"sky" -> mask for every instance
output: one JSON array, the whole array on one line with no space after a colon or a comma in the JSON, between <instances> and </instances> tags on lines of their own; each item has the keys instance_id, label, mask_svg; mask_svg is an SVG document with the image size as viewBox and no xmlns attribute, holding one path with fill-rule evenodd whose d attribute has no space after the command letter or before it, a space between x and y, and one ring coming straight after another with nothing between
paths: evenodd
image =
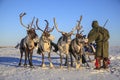
<instances>
[{"instance_id":1,"label":"sky","mask_svg":"<svg viewBox=\"0 0 120 80\"><path fill-rule=\"evenodd\" d=\"M23 23L26 25L30 23L34 17L39 19L39 24L40 28L44 30L46 24L44 20L48 20L49 24L49 27L53 27L53 20L54 16L58 25L59 30L66 32L70 32L71 31L73 27L75 27L81 15L83 16L81 23L82 27L83 26L82 30L84 30L83 34L86 35L88 34L91 29L92 29L91 24L93 20L97 20L98 21L100 26L103 26L107 19L109 20L105 27L106 28L108 29L110 34L110 38L109 40L110 46L119 46L120 44L120 4L120 0L0 0L0 46L15 46L18 42L19 44L20 40L26 36L26 28L21 25L20 22L19 18L19 14L23 12L26 12L27 14L23 19ZM55 38L54 42L57 42L58 38L62 35L54 29L54 30L51 34L56 37ZM42 35L41 31L37 30L36 31L39 37ZM73 34L72 38L76 37Z\"/></svg>"}]
</instances>

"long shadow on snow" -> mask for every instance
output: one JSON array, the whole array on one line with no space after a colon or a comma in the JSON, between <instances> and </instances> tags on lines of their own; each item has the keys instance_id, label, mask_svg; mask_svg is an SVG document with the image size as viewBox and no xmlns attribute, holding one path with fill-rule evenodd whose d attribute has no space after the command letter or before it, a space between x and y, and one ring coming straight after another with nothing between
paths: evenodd
<instances>
[{"instance_id":1,"label":"long shadow on snow","mask_svg":"<svg viewBox=\"0 0 120 80\"><path fill-rule=\"evenodd\" d=\"M33 56L33 58L35 58L39 59L39 61L33 60L33 64L41 65L42 63L42 56ZM55 60L59 60L61 58L57 57L51 57L52 62L54 65L58 65L60 64L53 61ZM49 61L47 56L44 57L45 64L49 65Z\"/></svg>"},{"instance_id":2,"label":"long shadow on snow","mask_svg":"<svg viewBox=\"0 0 120 80\"><path fill-rule=\"evenodd\" d=\"M19 58L11 57L0 57L0 65L11 66L17 67L19 62ZM39 58L39 61L37 60L32 59L34 60L32 61L34 66L37 65L41 65L42 61L42 57L34 56L33 57ZM52 61L54 65L59 65L59 63L55 63L54 64L53 59L59 59L59 57L51 57ZM46 63L48 66L49 62L48 60L47 60L48 62L46 62L46 59L47 59L49 58L45 57L45 65ZM24 58L23 56L22 63L23 65L24 63ZM28 61L27 60L27 62L28 62Z\"/></svg>"},{"instance_id":3,"label":"long shadow on snow","mask_svg":"<svg viewBox=\"0 0 120 80\"><path fill-rule=\"evenodd\" d=\"M19 62L19 58L11 57L0 57L0 65L11 66L16 66L16 62L17 64Z\"/></svg>"}]
</instances>

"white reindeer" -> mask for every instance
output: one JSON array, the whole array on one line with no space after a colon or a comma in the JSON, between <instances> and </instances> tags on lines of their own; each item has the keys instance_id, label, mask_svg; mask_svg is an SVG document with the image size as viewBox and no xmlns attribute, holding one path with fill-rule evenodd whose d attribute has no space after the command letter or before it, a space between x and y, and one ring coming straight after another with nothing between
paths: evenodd
<instances>
[{"instance_id":1,"label":"white reindeer","mask_svg":"<svg viewBox=\"0 0 120 80\"><path fill-rule=\"evenodd\" d=\"M67 32L60 31L58 28L58 26L56 22L56 20L54 17L54 25L57 31L61 33L62 35L58 40L57 44L60 54L60 66L62 69L62 60L64 55L66 55L66 59L65 66L66 64L69 69L69 61L68 63L69 55L69 46L71 42L71 37L73 34L73 33L76 29L77 28L73 28L72 31L67 33Z\"/></svg>"},{"instance_id":2,"label":"white reindeer","mask_svg":"<svg viewBox=\"0 0 120 80\"><path fill-rule=\"evenodd\" d=\"M53 42L51 41L54 40L54 36L53 36L49 33L52 32L54 28L53 26L53 28L49 30L48 25L49 27L49 24L47 20L44 21L47 23L47 24L44 30L40 29L38 25L38 20L37 18L36 24L37 28L41 31L43 32L41 37L40 37L39 41L38 52L37 50L38 54L42 54L42 65L41 65L44 69L46 66L44 62L44 55L47 51L48 55L48 58L50 62L50 68L53 68L54 67L51 60L51 54L50 56ZM53 46L54 46L55 45L53 45Z\"/></svg>"}]
</instances>

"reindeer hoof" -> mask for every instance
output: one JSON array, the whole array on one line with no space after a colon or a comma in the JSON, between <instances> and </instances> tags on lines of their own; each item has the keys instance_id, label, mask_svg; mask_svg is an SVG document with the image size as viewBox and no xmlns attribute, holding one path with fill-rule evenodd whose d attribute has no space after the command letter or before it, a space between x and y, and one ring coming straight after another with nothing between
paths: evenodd
<instances>
[{"instance_id":1,"label":"reindeer hoof","mask_svg":"<svg viewBox=\"0 0 120 80\"><path fill-rule=\"evenodd\" d=\"M47 66L44 64L42 64L41 67L44 68Z\"/></svg>"},{"instance_id":2,"label":"reindeer hoof","mask_svg":"<svg viewBox=\"0 0 120 80\"><path fill-rule=\"evenodd\" d=\"M34 66L30 66L30 68L36 68Z\"/></svg>"},{"instance_id":3,"label":"reindeer hoof","mask_svg":"<svg viewBox=\"0 0 120 80\"><path fill-rule=\"evenodd\" d=\"M80 64L76 64L76 69L79 69L80 68Z\"/></svg>"},{"instance_id":4,"label":"reindeer hoof","mask_svg":"<svg viewBox=\"0 0 120 80\"><path fill-rule=\"evenodd\" d=\"M70 69L70 66L68 64L67 68Z\"/></svg>"},{"instance_id":5,"label":"reindeer hoof","mask_svg":"<svg viewBox=\"0 0 120 80\"><path fill-rule=\"evenodd\" d=\"M51 62L50 64L50 68L54 68L54 66Z\"/></svg>"},{"instance_id":6,"label":"reindeer hoof","mask_svg":"<svg viewBox=\"0 0 120 80\"><path fill-rule=\"evenodd\" d=\"M63 66L60 66L60 69L63 69Z\"/></svg>"},{"instance_id":7,"label":"reindeer hoof","mask_svg":"<svg viewBox=\"0 0 120 80\"><path fill-rule=\"evenodd\" d=\"M33 64L29 63L30 66L33 66Z\"/></svg>"},{"instance_id":8,"label":"reindeer hoof","mask_svg":"<svg viewBox=\"0 0 120 80\"><path fill-rule=\"evenodd\" d=\"M65 63L64 66L67 66L67 63Z\"/></svg>"},{"instance_id":9,"label":"reindeer hoof","mask_svg":"<svg viewBox=\"0 0 120 80\"><path fill-rule=\"evenodd\" d=\"M34 68L34 66L32 65L30 65L30 68Z\"/></svg>"},{"instance_id":10,"label":"reindeer hoof","mask_svg":"<svg viewBox=\"0 0 120 80\"><path fill-rule=\"evenodd\" d=\"M24 64L24 67L27 67L27 64Z\"/></svg>"},{"instance_id":11,"label":"reindeer hoof","mask_svg":"<svg viewBox=\"0 0 120 80\"><path fill-rule=\"evenodd\" d=\"M19 63L18 66L21 66L21 63Z\"/></svg>"}]
</instances>

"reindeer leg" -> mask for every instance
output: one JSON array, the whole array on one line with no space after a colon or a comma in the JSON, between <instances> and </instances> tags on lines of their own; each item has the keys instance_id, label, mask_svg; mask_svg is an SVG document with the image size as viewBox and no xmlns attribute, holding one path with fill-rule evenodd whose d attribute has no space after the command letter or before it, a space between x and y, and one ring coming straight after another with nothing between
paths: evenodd
<instances>
[{"instance_id":1,"label":"reindeer leg","mask_svg":"<svg viewBox=\"0 0 120 80\"><path fill-rule=\"evenodd\" d=\"M71 65L72 68L73 66L73 62L72 53L70 53Z\"/></svg>"},{"instance_id":2,"label":"reindeer leg","mask_svg":"<svg viewBox=\"0 0 120 80\"><path fill-rule=\"evenodd\" d=\"M91 63L92 61L89 54L88 53L88 58Z\"/></svg>"},{"instance_id":3,"label":"reindeer leg","mask_svg":"<svg viewBox=\"0 0 120 80\"><path fill-rule=\"evenodd\" d=\"M79 69L80 66L79 61L77 57L77 54L76 57L76 69Z\"/></svg>"},{"instance_id":4,"label":"reindeer leg","mask_svg":"<svg viewBox=\"0 0 120 80\"><path fill-rule=\"evenodd\" d=\"M62 54L60 52L60 68L62 68Z\"/></svg>"},{"instance_id":5,"label":"reindeer leg","mask_svg":"<svg viewBox=\"0 0 120 80\"><path fill-rule=\"evenodd\" d=\"M79 69L80 65L78 60L76 60L76 69Z\"/></svg>"},{"instance_id":6,"label":"reindeer leg","mask_svg":"<svg viewBox=\"0 0 120 80\"><path fill-rule=\"evenodd\" d=\"M18 66L21 66L21 62L23 55L23 50L20 50L20 55L21 53L20 60Z\"/></svg>"},{"instance_id":7,"label":"reindeer leg","mask_svg":"<svg viewBox=\"0 0 120 80\"><path fill-rule=\"evenodd\" d=\"M79 63L77 54L74 52L72 52L71 55L73 55L75 59L75 64L77 70L79 67ZM73 66L73 62L71 62L72 67Z\"/></svg>"},{"instance_id":8,"label":"reindeer leg","mask_svg":"<svg viewBox=\"0 0 120 80\"><path fill-rule=\"evenodd\" d=\"M26 49L25 54L25 61L24 66L27 67L27 63L28 51Z\"/></svg>"},{"instance_id":9,"label":"reindeer leg","mask_svg":"<svg viewBox=\"0 0 120 80\"><path fill-rule=\"evenodd\" d=\"M67 57L66 55L65 62L64 66L67 66Z\"/></svg>"},{"instance_id":10,"label":"reindeer leg","mask_svg":"<svg viewBox=\"0 0 120 80\"><path fill-rule=\"evenodd\" d=\"M27 59L28 57L29 64L30 66L30 51L28 49L28 54Z\"/></svg>"},{"instance_id":11,"label":"reindeer leg","mask_svg":"<svg viewBox=\"0 0 120 80\"><path fill-rule=\"evenodd\" d=\"M50 64L50 68L53 68L54 66L52 63L51 59L50 52L48 53L48 57Z\"/></svg>"},{"instance_id":12,"label":"reindeer leg","mask_svg":"<svg viewBox=\"0 0 120 80\"><path fill-rule=\"evenodd\" d=\"M77 56L75 52L73 51L72 50L70 54L71 60L71 65L73 68L73 61L72 54L75 59L77 63Z\"/></svg>"},{"instance_id":13,"label":"reindeer leg","mask_svg":"<svg viewBox=\"0 0 120 80\"><path fill-rule=\"evenodd\" d=\"M43 68L47 67L46 66L44 62L44 53L42 53L42 63L41 67Z\"/></svg>"},{"instance_id":14,"label":"reindeer leg","mask_svg":"<svg viewBox=\"0 0 120 80\"><path fill-rule=\"evenodd\" d=\"M67 67L70 68L69 61L68 62L69 56L70 55L66 54L66 59Z\"/></svg>"},{"instance_id":15,"label":"reindeer leg","mask_svg":"<svg viewBox=\"0 0 120 80\"><path fill-rule=\"evenodd\" d=\"M32 61L32 59L33 51L29 51L31 52L28 54L30 54L29 65L32 66L33 66Z\"/></svg>"}]
</instances>

